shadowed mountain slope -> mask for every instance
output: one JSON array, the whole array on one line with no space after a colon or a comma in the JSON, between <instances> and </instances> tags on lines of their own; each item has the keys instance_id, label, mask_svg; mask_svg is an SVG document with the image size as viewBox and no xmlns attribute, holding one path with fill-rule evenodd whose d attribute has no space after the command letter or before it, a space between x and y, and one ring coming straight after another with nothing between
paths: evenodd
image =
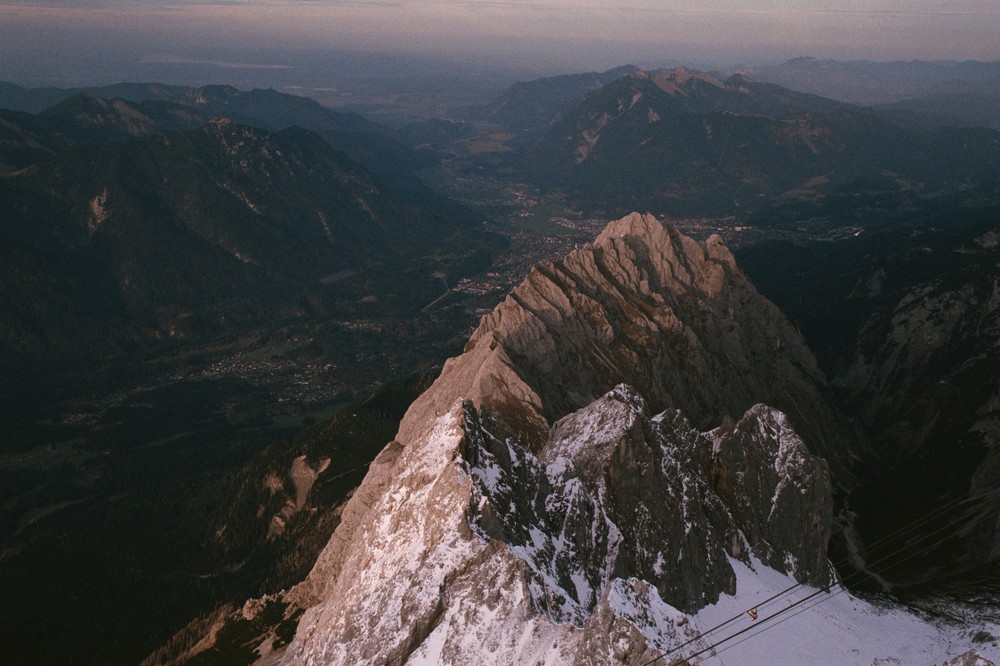
<instances>
[{"instance_id":1,"label":"shadowed mountain slope","mask_svg":"<svg viewBox=\"0 0 1000 666\"><path fill-rule=\"evenodd\" d=\"M944 129L929 133L908 132L863 109L735 76L724 81L682 69L663 72L636 72L607 84L567 111L524 153L528 170L543 182L563 190L584 202L612 210L624 208L649 208L675 215L730 214L752 212L768 206L806 206L842 191L872 192L871 206L893 206L909 197L926 197L997 181L1000 176L1000 133L984 129Z\"/></svg>"},{"instance_id":2,"label":"shadowed mountain slope","mask_svg":"<svg viewBox=\"0 0 1000 666\"><path fill-rule=\"evenodd\" d=\"M467 235L463 225L400 202L363 169L310 132L293 128L276 134L218 120L192 132L160 134L124 142L89 145L0 181L0 202L9 213L0 224L4 254L2 353L9 371L22 365L127 354L151 343L191 341L252 326L330 314L366 294L379 293L383 306L402 310L440 295L440 281L430 275L435 269L447 272L484 248L483 241ZM404 298L398 288L405 283L409 292Z\"/></svg>"}]
</instances>

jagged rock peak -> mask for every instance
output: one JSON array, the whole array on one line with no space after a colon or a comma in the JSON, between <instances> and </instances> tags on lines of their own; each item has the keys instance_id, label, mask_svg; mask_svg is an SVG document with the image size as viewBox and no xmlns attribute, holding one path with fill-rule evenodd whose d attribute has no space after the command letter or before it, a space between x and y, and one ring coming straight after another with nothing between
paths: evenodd
<instances>
[{"instance_id":1,"label":"jagged rock peak","mask_svg":"<svg viewBox=\"0 0 1000 666\"><path fill-rule=\"evenodd\" d=\"M690 645L721 617L737 616L788 585L787 575L816 588L831 584L825 550L833 519L829 468L786 414L757 400L732 413L749 395L795 396L794 406L802 420L823 416L819 395L780 313L753 290L718 239L697 243L650 216L632 216L614 223L592 244L534 271L480 327L464 354L447 362L439 378L409 409L394 441L385 447L344 509L342 521L305 582L283 596L291 612L303 611L292 643L272 654L273 634L258 648L270 663L297 664L645 664L679 658L678 646ZM677 404L685 402L705 415L724 414L707 428L695 425ZM636 378L657 395L618 380L588 400L611 377ZM779 388L739 378L739 372L756 373ZM701 390L708 385L701 402L682 393ZM748 392L730 397L728 381ZM754 657L740 663L768 663Z\"/></svg>"},{"instance_id":2,"label":"jagged rock peak","mask_svg":"<svg viewBox=\"0 0 1000 666\"><path fill-rule=\"evenodd\" d=\"M690 288L700 290L708 296L714 296L720 291L726 271L738 271L735 259L718 234L713 234L702 244L681 233L671 223L658 220L654 215L634 213L610 223L595 240L594 246L613 252L617 251L618 241L623 241L629 248L638 253L638 245L646 246L647 263L646 268L657 275L660 284L667 285L672 279ZM640 263L629 257L623 257L623 267L639 268ZM634 279L640 275L632 275L632 286L637 289L649 289Z\"/></svg>"},{"instance_id":3,"label":"jagged rock peak","mask_svg":"<svg viewBox=\"0 0 1000 666\"><path fill-rule=\"evenodd\" d=\"M828 469L822 458L811 455L780 412L760 404L749 409L736 425L728 424L706 433L698 432L677 409L650 416L644 399L627 385L620 385L606 395L555 423L537 456L518 438L497 438L498 423L466 403L464 417L467 442L463 453L480 499L473 498L470 519L483 535L508 544L535 574L532 594L537 606L555 620L583 625L612 579L636 577L655 586L661 599L681 610L695 610L736 589L729 558L748 560L751 551L768 566L806 581L823 583L827 577L826 549L832 523L832 503Z\"/></svg>"},{"instance_id":4,"label":"jagged rock peak","mask_svg":"<svg viewBox=\"0 0 1000 666\"><path fill-rule=\"evenodd\" d=\"M810 447L825 456L845 448L848 435L824 395L824 380L801 336L774 305L760 295L739 268L719 235L700 243L678 231L674 225L651 216L634 213L609 224L593 243L574 250L564 260L539 264L477 328L465 349L471 355L490 353L497 366L518 379L501 381L506 386L521 385L517 396L505 395L505 402L524 402L550 422L590 403L621 382L628 382L649 401L653 412L676 406L698 427L706 429L739 415L755 403L767 403L785 412ZM465 397L478 401L476 394L464 393Z\"/></svg>"}]
</instances>

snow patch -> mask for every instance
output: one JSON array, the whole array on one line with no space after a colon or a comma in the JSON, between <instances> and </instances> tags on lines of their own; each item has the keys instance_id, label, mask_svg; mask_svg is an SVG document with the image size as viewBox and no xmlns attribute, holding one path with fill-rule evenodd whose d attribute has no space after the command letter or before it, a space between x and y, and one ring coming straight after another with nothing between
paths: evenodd
<instances>
[{"instance_id":1,"label":"snow patch","mask_svg":"<svg viewBox=\"0 0 1000 666\"><path fill-rule=\"evenodd\" d=\"M626 579L617 579L611 584L607 596L608 606L616 616L627 621L639 630L648 645L663 652L684 641L688 635L694 635L688 621L688 616L663 601L654 587L643 581L633 578Z\"/></svg>"},{"instance_id":2,"label":"snow patch","mask_svg":"<svg viewBox=\"0 0 1000 666\"><path fill-rule=\"evenodd\" d=\"M696 658L703 665L740 664L800 665L805 663L856 664L939 664L969 649L971 640L967 627L930 622L895 604L876 605L851 595L845 588L834 586L829 592L796 583L793 579L751 558L752 569L734 558L730 561L737 578L736 596L723 595L717 604L706 607L692 617L692 623L703 632L731 619L731 623L672 656L689 656L709 646L716 646ZM976 646L990 659L1000 659L1000 649L995 646ZM772 601L767 600L790 588L790 592ZM757 611L756 621L747 611Z\"/></svg>"}]
</instances>

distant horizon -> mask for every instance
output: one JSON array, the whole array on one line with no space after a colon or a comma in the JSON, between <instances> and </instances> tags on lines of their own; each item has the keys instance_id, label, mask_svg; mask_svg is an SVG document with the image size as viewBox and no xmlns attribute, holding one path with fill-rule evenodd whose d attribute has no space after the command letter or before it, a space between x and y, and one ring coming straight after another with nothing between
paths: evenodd
<instances>
[{"instance_id":1,"label":"distant horizon","mask_svg":"<svg viewBox=\"0 0 1000 666\"><path fill-rule=\"evenodd\" d=\"M118 62L99 53L79 58L64 57L60 66L46 66L29 55L9 57L0 66L0 80L27 88L76 88L99 87L122 83L159 83L178 86L229 85L239 88L309 89L331 91L337 89L323 80L377 78L393 75L414 77L416 87L421 79L462 80L482 88L502 88L515 82L550 76L608 70L629 65L645 69L680 67L701 71L735 71L742 68L775 66L800 59L846 63L863 62L883 64L904 63L1000 63L1000 59L954 59L904 58L877 60L866 58L829 58L806 53L757 61L709 62L695 58L674 57L625 59L594 67L552 65L547 67L507 64L485 55L481 62L433 53L303 48L268 52L271 58L261 59L258 51L224 51L184 54L152 51L140 57Z\"/></svg>"},{"instance_id":2,"label":"distant horizon","mask_svg":"<svg viewBox=\"0 0 1000 666\"><path fill-rule=\"evenodd\" d=\"M753 0L706 0L695 8L676 0L621 0L610 5L593 0L391 0L42 0L0 0L0 78L21 84L70 86L132 81L155 72L181 76L185 68L210 66L246 81L263 81L289 67L304 69L302 54L354 54L443 68L449 75L465 69L467 77L502 76L509 82L527 77L608 69L623 64L686 63L698 70L776 64L801 56L844 61L1000 61L1000 4L992 0L953 0L944 7L936 0ZM282 61L289 54L299 54L297 62Z\"/></svg>"}]
</instances>

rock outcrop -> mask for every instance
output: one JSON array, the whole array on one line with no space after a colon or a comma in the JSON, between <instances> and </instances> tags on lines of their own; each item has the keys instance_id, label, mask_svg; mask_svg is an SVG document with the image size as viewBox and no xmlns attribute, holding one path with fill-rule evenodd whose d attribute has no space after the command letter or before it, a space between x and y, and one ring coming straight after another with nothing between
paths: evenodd
<instances>
[{"instance_id":1,"label":"rock outcrop","mask_svg":"<svg viewBox=\"0 0 1000 666\"><path fill-rule=\"evenodd\" d=\"M517 557L527 563L533 574L529 584L536 606L555 621L584 625L610 580L638 578L654 586L660 598L679 610L694 611L717 600L720 593L735 593L735 581L728 557L748 561L751 550L768 565L810 582L823 583L828 573L825 555L831 524L830 480L825 462L808 452L781 413L760 404L751 408L735 427L721 427L707 433L697 432L680 412L672 409L650 418L644 399L625 384L556 423L538 457L513 438L498 439L493 425L467 403L463 415L466 433L464 457L475 488L469 520L481 537L506 543Z\"/></svg>"},{"instance_id":2,"label":"rock outcrop","mask_svg":"<svg viewBox=\"0 0 1000 666\"><path fill-rule=\"evenodd\" d=\"M943 666L994 666L994 662L987 659L974 650L971 650L944 663Z\"/></svg>"},{"instance_id":3,"label":"rock outcrop","mask_svg":"<svg viewBox=\"0 0 1000 666\"><path fill-rule=\"evenodd\" d=\"M543 655L550 662L631 663L651 659L694 632L683 616L736 591L732 561L761 562L805 582L827 582L826 545L830 533L832 506L829 470L815 452L837 450L837 421L823 400L819 372L800 338L775 307L757 294L717 236L701 245L651 216L633 215L611 224L594 243L572 252L564 261L540 266L476 329L463 355L448 362L437 381L408 409L395 440L384 449L346 508L342 522L306 581L286 596L294 606L307 608L283 663L525 663Z\"/></svg>"}]
</instances>

